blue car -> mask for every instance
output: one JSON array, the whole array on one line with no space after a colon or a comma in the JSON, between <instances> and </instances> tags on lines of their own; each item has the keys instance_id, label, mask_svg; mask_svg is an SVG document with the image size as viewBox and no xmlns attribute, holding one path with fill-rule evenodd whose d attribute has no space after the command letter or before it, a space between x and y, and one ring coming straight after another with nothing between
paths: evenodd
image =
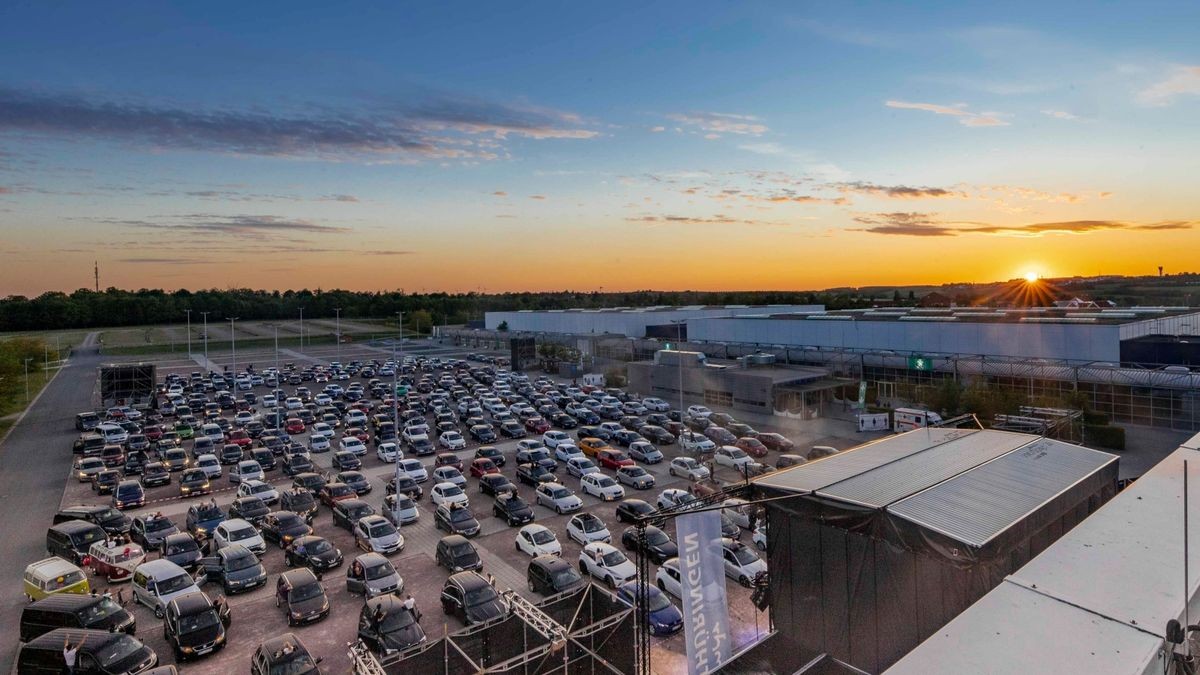
<instances>
[{"instance_id":1,"label":"blue car","mask_svg":"<svg viewBox=\"0 0 1200 675\"><path fill-rule=\"evenodd\" d=\"M670 601L665 593L655 586L647 586L647 599L650 611L649 618L651 633L656 636L666 636L679 632L683 626L683 619L681 611ZM627 581L618 588L617 598L630 607L634 607L639 591L639 584L635 581Z\"/></svg>"}]
</instances>

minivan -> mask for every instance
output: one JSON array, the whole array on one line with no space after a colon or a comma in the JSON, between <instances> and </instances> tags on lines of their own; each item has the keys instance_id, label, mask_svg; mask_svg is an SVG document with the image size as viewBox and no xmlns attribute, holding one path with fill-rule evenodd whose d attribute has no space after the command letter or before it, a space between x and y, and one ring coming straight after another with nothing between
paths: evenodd
<instances>
[{"instance_id":1,"label":"minivan","mask_svg":"<svg viewBox=\"0 0 1200 675\"><path fill-rule=\"evenodd\" d=\"M59 628L51 631L29 642L22 647L17 658L17 672L27 675L60 675L66 671L63 652L64 642L79 646L75 670L78 674L131 675L149 670L157 664L157 654L129 634L102 630L76 629Z\"/></svg>"},{"instance_id":2,"label":"minivan","mask_svg":"<svg viewBox=\"0 0 1200 675\"><path fill-rule=\"evenodd\" d=\"M136 630L136 622L133 616L113 600L109 595L71 594L56 594L23 607L20 625L20 641L27 642L58 628L76 628L123 632L132 635Z\"/></svg>"},{"instance_id":3,"label":"minivan","mask_svg":"<svg viewBox=\"0 0 1200 675\"><path fill-rule=\"evenodd\" d=\"M75 415L75 424L77 430L84 431L91 431L97 427L101 422L100 416L93 412L82 412Z\"/></svg>"},{"instance_id":4,"label":"minivan","mask_svg":"<svg viewBox=\"0 0 1200 675\"><path fill-rule=\"evenodd\" d=\"M83 557L87 555L93 543L104 540L107 536L103 528L96 524L80 520L70 520L53 525L47 530L46 539L46 549L50 554L78 564L82 563Z\"/></svg>"},{"instance_id":5,"label":"minivan","mask_svg":"<svg viewBox=\"0 0 1200 675\"><path fill-rule=\"evenodd\" d=\"M135 569L132 580L132 592L135 602L142 604L153 610L157 618L163 618L167 604L172 600L188 593L201 592L191 575L177 564L165 559L158 559L144 563Z\"/></svg>"}]
</instances>

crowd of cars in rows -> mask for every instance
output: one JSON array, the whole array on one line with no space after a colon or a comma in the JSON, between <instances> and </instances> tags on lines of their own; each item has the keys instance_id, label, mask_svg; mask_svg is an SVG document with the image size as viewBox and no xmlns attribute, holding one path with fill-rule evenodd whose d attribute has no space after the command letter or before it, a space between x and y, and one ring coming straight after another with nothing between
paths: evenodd
<instances>
[{"instance_id":1,"label":"crowd of cars in rows","mask_svg":"<svg viewBox=\"0 0 1200 675\"><path fill-rule=\"evenodd\" d=\"M682 628L682 618L668 596L682 596L676 545L653 517L661 509L688 505L704 485L713 490L712 465L727 465L747 475L771 470L757 462L771 449L791 450L791 442L696 405L681 414L659 399L639 399L620 390L573 386L449 360L410 358L404 360L254 372L166 377L151 410L122 407L78 415L75 474L98 494L111 493L111 503L62 509L47 534L47 549L54 557L31 564L25 586L35 609L63 593L88 589L81 565L113 582L130 579L132 597L161 617L177 661L221 649L231 617L199 588L200 583L217 584L228 595L268 584L261 560L270 544L282 548L287 571L277 576L274 593L289 625L320 621L330 610L320 575L344 565L344 554L312 528L322 505L331 512L333 525L348 530L362 553L347 567L346 590L365 596L358 638L383 656L425 641L417 608L402 596L405 583L387 557L405 548L401 527L418 520L427 481L435 526L445 532L434 558L451 573L441 593L442 609L469 625L504 615L509 603L479 572L483 565L470 539L481 531L471 503L468 475L490 503L491 514L515 528L514 548L531 557L526 576L531 592L545 594L571 591L594 577L631 604L638 595L636 568L600 517L587 511L567 480L577 481L579 491L617 504L617 520L631 523L650 518L643 541L629 528L619 537L625 550L644 553L658 566L653 586L647 589L654 633L667 635ZM752 544L765 551L767 534L754 507L729 499L721 515L726 575L748 587L766 564L740 537L743 529L751 531ZM129 518L121 511L145 505L146 489L175 484L178 498L199 497L179 524L157 512ZM582 547L576 567L566 562L554 531L535 522L534 505L568 516L566 535ZM362 499L374 489L360 465L372 447L378 460L395 465L379 509ZM693 481L693 490L665 489L651 501L627 496L626 490L653 490L656 477L643 466L668 461L668 474ZM134 622L122 608L92 611L93 622L63 627L134 631ZM283 658L318 667L294 635L287 650L259 647L252 668ZM514 479L532 488L532 505L502 471L506 455L490 444L500 437L517 438ZM223 476L237 487L233 501L224 509L207 496ZM311 453L330 452L334 476L314 469ZM683 453L667 461L658 446L678 443ZM266 475L276 471L291 478L291 486L275 486ZM465 462L456 452L467 448L467 438L482 443ZM782 453L778 465L803 462L803 457ZM271 390L260 398L253 389L261 385ZM303 383L325 384L317 393ZM430 466L416 457L435 455Z\"/></svg>"}]
</instances>

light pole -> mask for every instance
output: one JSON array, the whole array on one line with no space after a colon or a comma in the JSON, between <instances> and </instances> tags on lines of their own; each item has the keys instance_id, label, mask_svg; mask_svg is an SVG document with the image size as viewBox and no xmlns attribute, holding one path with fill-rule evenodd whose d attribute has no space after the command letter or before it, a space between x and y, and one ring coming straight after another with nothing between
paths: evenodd
<instances>
[{"instance_id":1,"label":"light pole","mask_svg":"<svg viewBox=\"0 0 1200 675\"><path fill-rule=\"evenodd\" d=\"M393 340L393 353L392 357L393 375L393 428L396 439L396 446L398 450L400 446L399 439L398 392L398 376L400 368L400 363L397 357L397 342ZM400 482L400 468L399 457L397 456L395 473L394 478L396 490L396 499L398 506ZM397 311L400 340L403 336L402 319L402 312Z\"/></svg>"},{"instance_id":2,"label":"light pole","mask_svg":"<svg viewBox=\"0 0 1200 675\"><path fill-rule=\"evenodd\" d=\"M203 318L203 330L205 369L206 373L210 371L210 365L208 359L208 349L209 337L207 331L207 317L211 312L206 311L204 312L200 312Z\"/></svg>"},{"instance_id":3,"label":"light pole","mask_svg":"<svg viewBox=\"0 0 1200 675\"><path fill-rule=\"evenodd\" d=\"M29 374L29 363L33 360L32 356L24 359L24 371L25 383L26 403L28 404L30 401Z\"/></svg>"},{"instance_id":4,"label":"light pole","mask_svg":"<svg viewBox=\"0 0 1200 675\"><path fill-rule=\"evenodd\" d=\"M342 308L334 308L335 314L335 339L337 343L337 357L340 366L341 353L340 314Z\"/></svg>"},{"instance_id":5,"label":"light pole","mask_svg":"<svg viewBox=\"0 0 1200 675\"><path fill-rule=\"evenodd\" d=\"M191 309L186 309L185 312L187 316L187 353L189 358L191 358L191 347L190 324L190 315L192 311Z\"/></svg>"},{"instance_id":6,"label":"light pole","mask_svg":"<svg viewBox=\"0 0 1200 675\"><path fill-rule=\"evenodd\" d=\"M232 355L231 357L232 361L231 368L235 381L237 376L236 359L236 335L234 322L240 317L227 317L231 324L231 351Z\"/></svg>"}]
</instances>

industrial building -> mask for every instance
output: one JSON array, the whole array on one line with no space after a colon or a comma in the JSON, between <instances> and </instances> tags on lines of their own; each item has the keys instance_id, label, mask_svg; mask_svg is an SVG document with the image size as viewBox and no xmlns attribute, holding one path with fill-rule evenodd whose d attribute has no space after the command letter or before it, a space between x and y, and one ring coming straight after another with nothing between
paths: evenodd
<instances>
[{"instance_id":1,"label":"industrial building","mask_svg":"<svg viewBox=\"0 0 1200 675\"><path fill-rule=\"evenodd\" d=\"M931 428L894 436L753 480L754 498L766 499L769 568L773 571L769 591L773 634L746 656L746 665L772 672L877 673L890 667L929 636L945 634L944 626L1081 522L1117 493L1117 456L1037 436L991 430ZM971 630L946 643L946 651L969 650L978 634ZM939 669L939 673L994 672L991 668ZM1059 566L1064 574L1074 574L1080 567L1074 560ZM1091 567L1098 574L1112 574L1102 563ZM1024 672L1069 672L1030 668ZM918 668L906 672L932 672Z\"/></svg>"},{"instance_id":2,"label":"industrial building","mask_svg":"<svg viewBox=\"0 0 1200 675\"><path fill-rule=\"evenodd\" d=\"M625 307L594 309L535 310L491 312L485 313L485 329L498 330L502 324L511 332L549 333L571 335L600 335L604 334L638 338L655 337L674 339L687 339L686 325L692 319L804 312L819 312L824 310L824 305L744 305L710 306L699 305L678 307L668 306L656 306L635 308Z\"/></svg>"},{"instance_id":3,"label":"industrial building","mask_svg":"<svg viewBox=\"0 0 1200 675\"><path fill-rule=\"evenodd\" d=\"M1196 623L1200 612L1200 555L1188 551L1200 542L1200 502L1196 482L1200 475L1200 434L1186 442L1108 504L1005 579L971 607L926 640L887 671L889 675L956 675L963 673L1013 674L1082 672L1133 675L1193 672L1174 663L1174 652L1187 653L1186 645L1175 645L1168 639L1167 622ZM1190 499L1185 496L1185 470L1192 481Z\"/></svg>"}]
</instances>

